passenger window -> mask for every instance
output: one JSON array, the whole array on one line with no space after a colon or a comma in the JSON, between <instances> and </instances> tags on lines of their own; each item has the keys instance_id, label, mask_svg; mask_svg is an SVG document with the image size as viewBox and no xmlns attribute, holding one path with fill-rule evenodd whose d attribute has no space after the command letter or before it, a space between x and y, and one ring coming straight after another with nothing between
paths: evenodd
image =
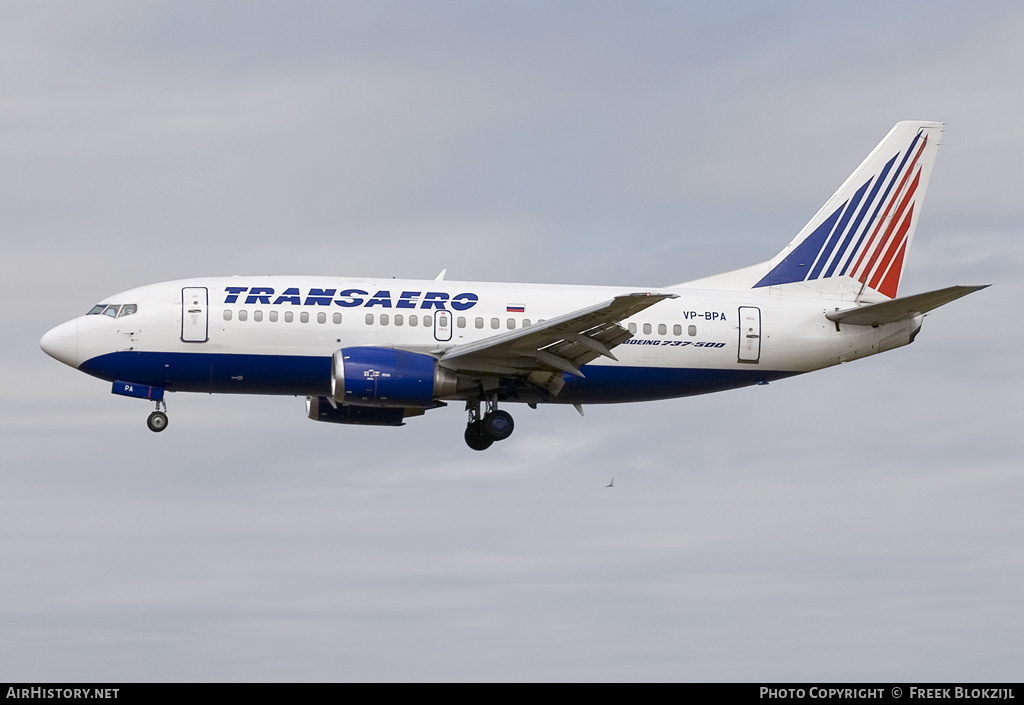
<instances>
[{"instance_id":1,"label":"passenger window","mask_svg":"<svg viewBox=\"0 0 1024 705\"><path fill-rule=\"evenodd\" d=\"M678 337L682 335L682 329L681 325L677 324L676 323L673 327L673 335Z\"/></svg>"},{"instance_id":2,"label":"passenger window","mask_svg":"<svg viewBox=\"0 0 1024 705\"><path fill-rule=\"evenodd\" d=\"M461 316L457 318L456 324L458 328L465 328L467 322L465 316Z\"/></svg>"},{"instance_id":3,"label":"passenger window","mask_svg":"<svg viewBox=\"0 0 1024 705\"><path fill-rule=\"evenodd\" d=\"M410 315L409 317L409 321L408 322L411 327L416 327L418 324L418 316L414 315Z\"/></svg>"},{"instance_id":4,"label":"passenger window","mask_svg":"<svg viewBox=\"0 0 1024 705\"><path fill-rule=\"evenodd\" d=\"M387 326L389 323L389 315L387 314L381 314L379 318L380 325L383 326Z\"/></svg>"},{"instance_id":5,"label":"passenger window","mask_svg":"<svg viewBox=\"0 0 1024 705\"><path fill-rule=\"evenodd\" d=\"M253 316L254 321L258 322L262 321L263 317L263 312L260 310L256 310L258 311L254 311Z\"/></svg>"},{"instance_id":6,"label":"passenger window","mask_svg":"<svg viewBox=\"0 0 1024 705\"><path fill-rule=\"evenodd\" d=\"M523 327L527 327L531 325L531 320L529 319L524 319L523 322Z\"/></svg>"},{"instance_id":7,"label":"passenger window","mask_svg":"<svg viewBox=\"0 0 1024 705\"><path fill-rule=\"evenodd\" d=\"M500 327L500 322L498 318L492 318L491 320L491 324L490 324L492 329L496 330Z\"/></svg>"},{"instance_id":8,"label":"passenger window","mask_svg":"<svg viewBox=\"0 0 1024 705\"><path fill-rule=\"evenodd\" d=\"M636 324L632 322L628 324L628 331L632 334L636 334L637 330L637 328Z\"/></svg>"},{"instance_id":9,"label":"passenger window","mask_svg":"<svg viewBox=\"0 0 1024 705\"><path fill-rule=\"evenodd\" d=\"M309 319L309 313L304 311L300 313L300 322L303 323L308 323Z\"/></svg>"},{"instance_id":10,"label":"passenger window","mask_svg":"<svg viewBox=\"0 0 1024 705\"><path fill-rule=\"evenodd\" d=\"M342 314L340 313L334 313L333 316L333 322L334 324L338 324L342 323Z\"/></svg>"},{"instance_id":11,"label":"passenger window","mask_svg":"<svg viewBox=\"0 0 1024 705\"><path fill-rule=\"evenodd\" d=\"M515 320L511 318L510 318L506 320L506 325L509 330L511 330L515 329Z\"/></svg>"},{"instance_id":12,"label":"passenger window","mask_svg":"<svg viewBox=\"0 0 1024 705\"><path fill-rule=\"evenodd\" d=\"M374 315L371 313L369 313L365 315L365 323L368 325L373 325L374 319Z\"/></svg>"},{"instance_id":13,"label":"passenger window","mask_svg":"<svg viewBox=\"0 0 1024 705\"><path fill-rule=\"evenodd\" d=\"M248 315L246 310L243 309L239 311L238 315L238 319L241 321L246 321Z\"/></svg>"},{"instance_id":14,"label":"passenger window","mask_svg":"<svg viewBox=\"0 0 1024 705\"><path fill-rule=\"evenodd\" d=\"M270 311L269 316L269 320L272 322L277 322L278 320L278 312L276 311Z\"/></svg>"},{"instance_id":15,"label":"passenger window","mask_svg":"<svg viewBox=\"0 0 1024 705\"><path fill-rule=\"evenodd\" d=\"M428 327L432 325L432 317L428 315L424 315L423 318L423 325L424 327Z\"/></svg>"},{"instance_id":16,"label":"passenger window","mask_svg":"<svg viewBox=\"0 0 1024 705\"><path fill-rule=\"evenodd\" d=\"M666 324L659 324L658 327L658 334L660 335L664 335L667 333L667 329Z\"/></svg>"},{"instance_id":17,"label":"passenger window","mask_svg":"<svg viewBox=\"0 0 1024 705\"><path fill-rule=\"evenodd\" d=\"M475 327L478 329L482 329L484 326L484 319L481 317L476 317L474 323Z\"/></svg>"},{"instance_id":18,"label":"passenger window","mask_svg":"<svg viewBox=\"0 0 1024 705\"><path fill-rule=\"evenodd\" d=\"M293 322L294 316L293 312L291 311L286 311L284 315L284 322L289 323Z\"/></svg>"},{"instance_id":19,"label":"passenger window","mask_svg":"<svg viewBox=\"0 0 1024 705\"><path fill-rule=\"evenodd\" d=\"M229 309L225 309L223 313L223 319L226 321L231 321L232 319L232 311Z\"/></svg>"},{"instance_id":20,"label":"passenger window","mask_svg":"<svg viewBox=\"0 0 1024 705\"><path fill-rule=\"evenodd\" d=\"M687 331L689 336L696 336L697 332L697 329L695 325L689 325L688 327L688 331Z\"/></svg>"},{"instance_id":21,"label":"passenger window","mask_svg":"<svg viewBox=\"0 0 1024 705\"><path fill-rule=\"evenodd\" d=\"M652 327L650 323L646 323L644 324L643 325L643 332L646 336L646 334L651 334L652 330Z\"/></svg>"},{"instance_id":22,"label":"passenger window","mask_svg":"<svg viewBox=\"0 0 1024 705\"><path fill-rule=\"evenodd\" d=\"M402 314L396 314L394 317L394 324L397 326L402 326L404 321L404 318Z\"/></svg>"},{"instance_id":23,"label":"passenger window","mask_svg":"<svg viewBox=\"0 0 1024 705\"><path fill-rule=\"evenodd\" d=\"M327 317L326 318L326 313L322 312L318 312L317 317L317 319L318 323L322 324L326 323Z\"/></svg>"}]
</instances>

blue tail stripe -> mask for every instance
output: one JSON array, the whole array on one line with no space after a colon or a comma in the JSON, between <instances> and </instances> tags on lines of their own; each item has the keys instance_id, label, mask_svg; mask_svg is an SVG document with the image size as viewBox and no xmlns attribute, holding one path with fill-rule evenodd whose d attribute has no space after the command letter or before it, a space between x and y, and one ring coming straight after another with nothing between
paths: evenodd
<instances>
[{"instance_id":1,"label":"blue tail stripe","mask_svg":"<svg viewBox=\"0 0 1024 705\"><path fill-rule=\"evenodd\" d=\"M803 281L806 277L807 268L814 262L817 255L821 250L824 243L847 204L843 203L782 261L751 288L756 288L794 282Z\"/></svg>"},{"instance_id":2,"label":"blue tail stripe","mask_svg":"<svg viewBox=\"0 0 1024 705\"><path fill-rule=\"evenodd\" d=\"M865 215L871 208L872 204L876 202L876 197L889 172L899 155L897 154L886 164L875 181L870 194L863 203L854 223L848 232L844 241L840 246L838 254L833 260L825 274L825 279L833 276L837 267L846 257L850 249L850 245L856 235L860 230ZM870 228L873 222L873 217L862 226L866 229ZM845 267L849 265L848 261L841 273L845 273ZM852 254L849 259L853 259Z\"/></svg>"},{"instance_id":3,"label":"blue tail stripe","mask_svg":"<svg viewBox=\"0 0 1024 705\"><path fill-rule=\"evenodd\" d=\"M871 182L870 178L858 190L850 201L831 237L824 247L807 279L817 279L834 251L855 211L858 207Z\"/></svg>"}]
</instances>

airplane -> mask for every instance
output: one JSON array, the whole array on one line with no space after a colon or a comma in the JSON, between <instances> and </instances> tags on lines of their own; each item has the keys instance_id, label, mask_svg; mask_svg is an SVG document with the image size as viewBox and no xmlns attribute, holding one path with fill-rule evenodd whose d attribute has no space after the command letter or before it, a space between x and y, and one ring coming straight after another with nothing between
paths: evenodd
<instances>
[{"instance_id":1,"label":"airplane","mask_svg":"<svg viewBox=\"0 0 1024 705\"><path fill-rule=\"evenodd\" d=\"M143 286L108 297L85 314L48 330L39 343L48 356L112 384L112 393L156 403L146 425L157 433L168 427L166 391L304 396L309 419L340 424L395 426L451 402L464 402L468 418L463 440L477 452L512 436L514 417L499 406L512 403L573 405L619 403L682 397L768 383L901 347L915 340L927 312L987 286L955 286L905 297L896 296L943 130L942 122L904 121L895 126L784 249L769 260L726 273L663 287L589 286L447 281L444 270L435 280L293 276L239 276L181 280Z\"/></svg>"}]
</instances>

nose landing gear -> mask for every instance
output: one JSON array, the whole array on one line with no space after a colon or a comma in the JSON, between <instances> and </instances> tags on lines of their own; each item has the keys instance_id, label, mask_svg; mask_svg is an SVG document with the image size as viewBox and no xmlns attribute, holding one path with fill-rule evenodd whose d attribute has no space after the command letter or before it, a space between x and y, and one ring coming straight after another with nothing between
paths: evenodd
<instances>
[{"instance_id":1,"label":"nose landing gear","mask_svg":"<svg viewBox=\"0 0 1024 705\"><path fill-rule=\"evenodd\" d=\"M467 400L466 406L469 417L465 433L465 441L471 449L480 451L488 449L495 441L504 440L511 436L514 429L514 421L510 413L498 409L496 398L486 401L486 413L481 415L481 400Z\"/></svg>"},{"instance_id":2,"label":"nose landing gear","mask_svg":"<svg viewBox=\"0 0 1024 705\"><path fill-rule=\"evenodd\" d=\"M147 425L150 430L154 432L161 432L166 428L169 422L166 412L166 403L159 399L156 403L156 410L151 413L147 420ZM163 411L160 410L162 405Z\"/></svg>"}]
</instances>

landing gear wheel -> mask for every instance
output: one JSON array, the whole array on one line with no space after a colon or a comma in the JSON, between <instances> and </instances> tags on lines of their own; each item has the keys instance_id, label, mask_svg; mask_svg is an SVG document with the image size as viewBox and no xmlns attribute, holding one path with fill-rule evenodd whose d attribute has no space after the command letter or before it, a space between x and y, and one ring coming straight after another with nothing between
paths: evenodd
<instances>
[{"instance_id":1,"label":"landing gear wheel","mask_svg":"<svg viewBox=\"0 0 1024 705\"><path fill-rule=\"evenodd\" d=\"M154 411L149 416L147 420L147 425L150 430L154 432L161 432L168 426L168 417L164 412L158 411Z\"/></svg>"},{"instance_id":2,"label":"landing gear wheel","mask_svg":"<svg viewBox=\"0 0 1024 705\"><path fill-rule=\"evenodd\" d=\"M465 433L465 440L468 446L473 450L482 451L490 447L493 444L494 440L485 434L482 421L476 421L467 425Z\"/></svg>"},{"instance_id":3,"label":"landing gear wheel","mask_svg":"<svg viewBox=\"0 0 1024 705\"><path fill-rule=\"evenodd\" d=\"M493 441L499 441L507 439L512 433L514 429L514 422L512 416L507 412L499 410L494 410L484 416L482 422L484 434Z\"/></svg>"}]
</instances>

